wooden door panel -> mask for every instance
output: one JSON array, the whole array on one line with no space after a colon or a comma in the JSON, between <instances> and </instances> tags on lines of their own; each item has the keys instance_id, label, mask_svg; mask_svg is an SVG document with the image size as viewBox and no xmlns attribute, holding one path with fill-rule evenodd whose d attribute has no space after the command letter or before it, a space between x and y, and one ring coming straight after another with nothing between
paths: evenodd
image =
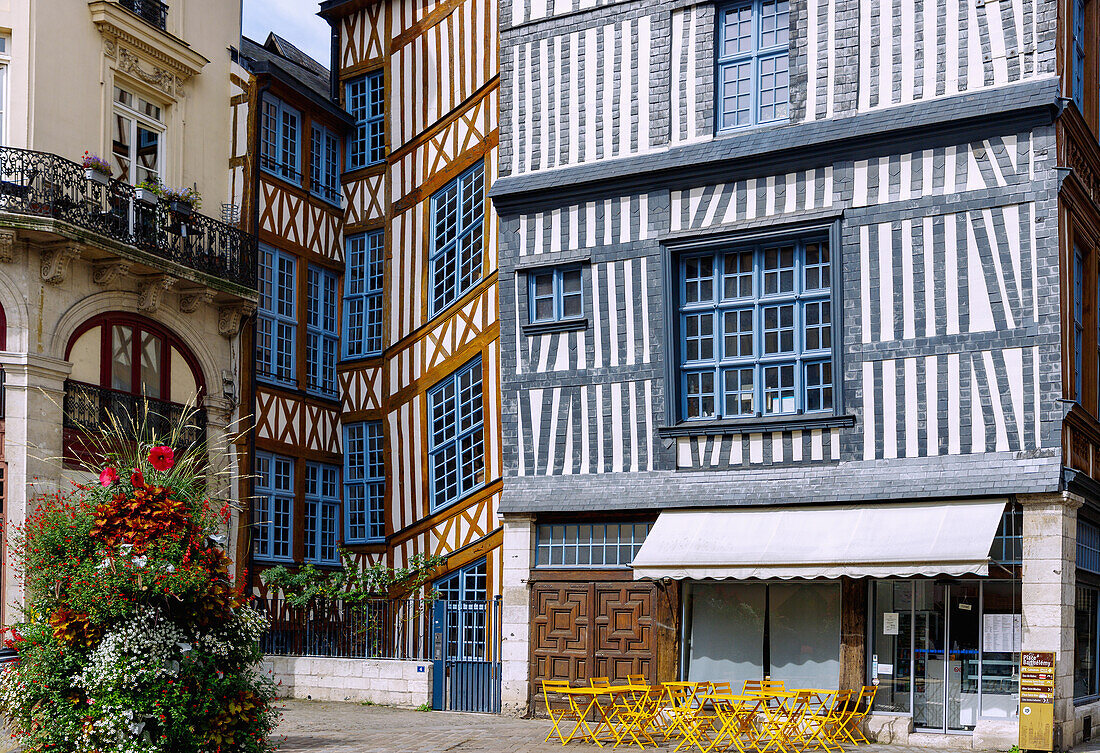
<instances>
[{"instance_id":1,"label":"wooden door panel","mask_svg":"<svg viewBox=\"0 0 1100 753\"><path fill-rule=\"evenodd\" d=\"M654 608L654 587L649 584L594 584L594 597L595 653L597 658L604 658L609 678L623 680L630 674L644 674L651 682L655 680L655 635L653 622Z\"/></svg>"}]
</instances>

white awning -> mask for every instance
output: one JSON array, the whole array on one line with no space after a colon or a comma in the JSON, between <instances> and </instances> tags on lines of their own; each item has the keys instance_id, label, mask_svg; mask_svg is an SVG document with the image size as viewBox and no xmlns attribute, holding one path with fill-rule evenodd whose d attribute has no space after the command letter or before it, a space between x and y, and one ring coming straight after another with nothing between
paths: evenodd
<instances>
[{"instance_id":1,"label":"white awning","mask_svg":"<svg viewBox=\"0 0 1100 753\"><path fill-rule=\"evenodd\" d=\"M743 508L662 512L632 563L635 578L704 579L886 577L893 576L987 574L988 556L1007 501L1002 498L976 501L942 501L864 506Z\"/></svg>"}]
</instances>

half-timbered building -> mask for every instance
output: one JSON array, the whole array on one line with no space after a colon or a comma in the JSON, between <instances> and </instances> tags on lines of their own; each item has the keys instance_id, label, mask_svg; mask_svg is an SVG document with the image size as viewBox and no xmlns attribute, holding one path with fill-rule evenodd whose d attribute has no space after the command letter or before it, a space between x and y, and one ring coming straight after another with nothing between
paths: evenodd
<instances>
[{"instance_id":1,"label":"half-timbered building","mask_svg":"<svg viewBox=\"0 0 1100 753\"><path fill-rule=\"evenodd\" d=\"M243 338L243 357L248 373L245 394L254 418L248 434L242 435L239 451L243 456L242 495L251 500L248 535L240 537L239 556L249 560L251 582L260 594L266 592L260 574L272 564L310 563L319 566L338 565L342 532L340 407L338 382L340 283L344 271L343 202L340 180L344 139L351 117L329 97L329 70L274 33L261 44L242 37L234 79L234 137L232 187L241 197L245 224L259 236L258 283L260 294L254 325Z\"/></svg>"},{"instance_id":2,"label":"half-timbered building","mask_svg":"<svg viewBox=\"0 0 1100 753\"><path fill-rule=\"evenodd\" d=\"M344 544L367 560L403 568L414 555L438 555L446 559L432 585L447 601L487 603L500 591L501 526L496 512L501 488L496 250L497 220L486 194L496 176L498 92L496 6L486 0L422 3L329 0L320 6L333 31L332 95L355 121L347 134L342 181L344 208L341 346L337 368L343 462ZM483 622L451 649L461 654L482 652L486 627Z\"/></svg>"},{"instance_id":3,"label":"half-timbered building","mask_svg":"<svg viewBox=\"0 0 1100 753\"><path fill-rule=\"evenodd\" d=\"M769 676L799 687L877 689L871 727L897 742L925 733L969 733L974 747L1017 742L1020 651L1052 651L1056 658L1055 735L1066 746L1082 739L1097 708L1097 586L1100 582L1100 424L1097 420L1098 92L1097 15L1091 1L737 0L726 2L511 0L502 3L500 175L491 192L500 219L501 371L504 448L504 703L515 711L543 701L538 680L643 674L652 680L750 680Z\"/></svg>"}]
</instances>

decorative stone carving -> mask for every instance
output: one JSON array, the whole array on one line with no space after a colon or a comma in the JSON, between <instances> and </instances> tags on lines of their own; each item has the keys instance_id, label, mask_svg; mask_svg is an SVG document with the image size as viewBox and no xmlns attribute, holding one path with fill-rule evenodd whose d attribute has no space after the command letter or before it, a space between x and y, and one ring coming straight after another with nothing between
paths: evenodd
<instances>
[{"instance_id":1,"label":"decorative stone carving","mask_svg":"<svg viewBox=\"0 0 1100 753\"><path fill-rule=\"evenodd\" d=\"M93 281L98 285L106 287L111 285L117 280L127 274L132 266L131 262L124 260L116 260L94 264L93 270Z\"/></svg>"},{"instance_id":2,"label":"decorative stone carving","mask_svg":"<svg viewBox=\"0 0 1100 753\"><path fill-rule=\"evenodd\" d=\"M177 279L168 275L155 275L148 278L142 283L138 307L142 312L153 313L159 308L160 299L164 291L168 290L176 283Z\"/></svg>"},{"instance_id":3,"label":"decorative stone carving","mask_svg":"<svg viewBox=\"0 0 1100 753\"><path fill-rule=\"evenodd\" d=\"M252 313L256 310L256 305L248 303L223 306L219 309L219 333L226 338L232 338L239 332L241 321L243 317Z\"/></svg>"},{"instance_id":4,"label":"decorative stone carving","mask_svg":"<svg viewBox=\"0 0 1100 753\"><path fill-rule=\"evenodd\" d=\"M81 247L75 243L63 243L44 248L40 273L43 281L49 284L58 285L64 282L68 277L70 262L81 257Z\"/></svg>"},{"instance_id":5,"label":"decorative stone carving","mask_svg":"<svg viewBox=\"0 0 1100 753\"><path fill-rule=\"evenodd\" d=\"M13 261L14 257L14 247L16 243L17 237L16 231L8 229L0 229L0 262L9 263Z\"/></svg>"},{"instance_id":6,"label":"decorative stone carving","mask_svg":"<svg viewBox=\"0 0 1100 753\"><path fill-rule=\"evenodd\" d=\"M119 70L132 75L149 84L159 89L170 96L175 96L177 77L170 71L155 65L151 65L152 71L146 71L138 57L125 48L119 47Z\"/></svg>"},{"instance_id":7,"label":"decorative stone carving","mask_svg":"<svg viewBox=\"0 0 1100 753\"><path fill-rule=\"evenodd\" d=\"M217 292L208 288L192 288L180 292L180 308L181 312L190 314L198 310L200 306L212 303Z\"/></svg>"}]
</instances>

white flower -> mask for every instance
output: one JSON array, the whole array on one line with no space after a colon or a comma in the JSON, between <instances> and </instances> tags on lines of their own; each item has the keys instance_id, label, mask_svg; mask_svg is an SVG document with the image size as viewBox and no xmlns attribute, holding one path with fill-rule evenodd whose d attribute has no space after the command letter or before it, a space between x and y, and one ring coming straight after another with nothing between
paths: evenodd
<instances>
[{"instance_id":1,"label":"white flower","mask_svg":"<svg viewBox=\"0 0 1100 753\"><path fill-rule=\"evenodd\" d=\"M169 563L166 566L166 570L169 574L174 573L176 569L173 564Z\"/></svg>"},{"instance_id":2,"label":"white flower","mask_svg":"<svg viewBox=\"0 0 1100 753\"><path fill-rule=\"evenodd\" d=\"M145 555L133 558L132 559L133 564L140 568L145 567L148 561L148 559Z\"/></svg>"},{"instance_id":3,"label":"white flower","mask_svg":"<svg viewBox=\"0 0 1100 753\"><path fill-rule=\"evenodd\" d=\"M96 570L101 570L105 569L110 566L110 558L103 560L100 564L96 566Z\"/></svg>"},{"instance_id":4,"label":"white flower","mask_svg":"<svg viewBox=\"0 0 1100 753\"><path fill-rule=\"evenodd\" d=\"M177 642L176 645L182 652L186 654L192 650L192 645L187 642Z\"/></svg>"},{"instance_id":5,"label":"white flower","mask_svg":"<svg viewBox=\"0 0 1100 753\"><path fill-rule=\"evenodd\" d=\"M133 545L128 543L120 545L120 552L123 554L127 554L133 547Z\"/></svg>"}]
</instances>

